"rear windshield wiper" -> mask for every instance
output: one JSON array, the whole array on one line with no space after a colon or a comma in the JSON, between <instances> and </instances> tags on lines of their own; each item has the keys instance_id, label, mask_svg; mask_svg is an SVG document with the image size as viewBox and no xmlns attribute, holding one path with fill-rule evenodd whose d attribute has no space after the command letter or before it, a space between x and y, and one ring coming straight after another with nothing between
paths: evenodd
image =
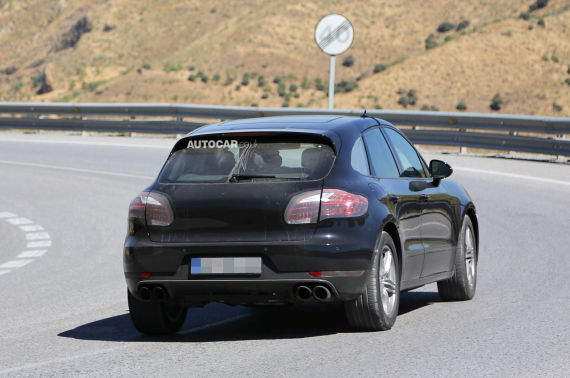
<instances>
[{"instance_id":1,"label":"rear windshield wiper","mask_svg":"<svg viewBox=\"0 0 570 378\"><path fill-rule=\"evenodd\" d=\"M272 175L258 175L240 174L232 174L229 180L231 182L238 182L238 181L243 179L244 180L262 178L276 178L276 176Z\"/></svg>"}]
</instances>

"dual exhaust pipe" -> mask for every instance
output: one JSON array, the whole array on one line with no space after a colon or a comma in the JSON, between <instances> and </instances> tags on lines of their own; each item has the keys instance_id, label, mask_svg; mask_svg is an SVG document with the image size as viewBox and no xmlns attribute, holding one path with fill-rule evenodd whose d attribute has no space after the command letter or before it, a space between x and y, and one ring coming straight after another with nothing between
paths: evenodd
<instances>
[{"instance_id":1,"label":"dual exhaust pipe","mask_svg":"<svg viewBox=\"0 0 570 378\"><path fill-rule=\"evenodd\" d=\"M325 302L330 300L332 296L331 291L327 287L322 285L318 285L311 289L311 288L307 286L302 285L298 286L295 292L297 299L304 301L309 301L313 299L320 302Z\"/></svg>"},{"instance_id":2,"label":"dual exhaust pipe","mask_svg":"<svg viewBox=\"0 0 570 378\"><path fill-rule=\"evenodd\" d=\"M166 291L163 287L159 286L150 287L146 286L141 286L138 291L140 298L146 301L155 300L162 300L167 299L168 295Z\"/></svg>"}]
</instances>

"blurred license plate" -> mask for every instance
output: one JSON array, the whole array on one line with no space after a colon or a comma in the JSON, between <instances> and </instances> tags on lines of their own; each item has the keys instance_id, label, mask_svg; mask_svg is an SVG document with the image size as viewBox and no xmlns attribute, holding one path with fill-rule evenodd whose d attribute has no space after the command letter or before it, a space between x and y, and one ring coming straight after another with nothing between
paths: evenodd
<instances>
[{"instance_id":1,"label":"blurred license plate","mask_svg":"<svg viewBox=\"0 0 570 378\"><path fill-rule=\"evenodd\" d=\"M191 269L190 273L193 275L208 274L261 274L261 257L226 257L222 258L191 258Z\"/></svg>"}]
</instances>

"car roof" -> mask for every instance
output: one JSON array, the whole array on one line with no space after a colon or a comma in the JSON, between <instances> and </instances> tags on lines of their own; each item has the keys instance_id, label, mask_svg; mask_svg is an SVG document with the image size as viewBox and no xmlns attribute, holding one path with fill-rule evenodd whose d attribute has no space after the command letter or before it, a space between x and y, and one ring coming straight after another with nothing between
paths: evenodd
<instances>
[{"instance_id":1,"label":"car roof","mask_svg":"<svg viewBox=\"0 0 570 378\"><path fill-rule=\"evenodd\" d=\"M293 116L263 117L222 122L204 126L188 134L190 136L237 131L275 131L290 132L301 131L325 134L332 131L342 137L345 134L360 133L365 129L378 123L375 119L368 117L349 117L329 115L320 115L316 116ZM386 121L378 120L382 124L389 125Z\"/></svg>"}]
</instances>

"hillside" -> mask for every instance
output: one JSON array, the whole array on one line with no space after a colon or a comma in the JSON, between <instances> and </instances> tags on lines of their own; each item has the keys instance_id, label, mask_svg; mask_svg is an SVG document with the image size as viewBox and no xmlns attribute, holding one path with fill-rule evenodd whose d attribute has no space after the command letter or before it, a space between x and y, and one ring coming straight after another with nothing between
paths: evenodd
<instances>
[{"instance_id":1,"label":"hillside","mask_svg":"<svg viewBox=\"0 0 570 378\"><path fill-rule=\"evenodd\" d=\"M501 100L497 112L562 116L570 116L570 2L566 0L537 1L544 7L528 12L535 0L485 0L476 2L463 0L407 0L346 2L336 1L211 1L90 0L0 0L0 101L129 102L152 102L238 105L327 107L325 88L328 78L328 56L319 50L313 39L314 27L320 18L330 13L341 13L351 20L355 30L355 40L350 50L337 58L337 82L345 81L335 99L336 108L433 109L453 112L461 101L469 112L490 112L491 99L498 93ZM452 23L446 33L436 30L444 22ZM353 65L346 67L341 64L348 55L353 57Z\"/></svg>"}]
</instances>

